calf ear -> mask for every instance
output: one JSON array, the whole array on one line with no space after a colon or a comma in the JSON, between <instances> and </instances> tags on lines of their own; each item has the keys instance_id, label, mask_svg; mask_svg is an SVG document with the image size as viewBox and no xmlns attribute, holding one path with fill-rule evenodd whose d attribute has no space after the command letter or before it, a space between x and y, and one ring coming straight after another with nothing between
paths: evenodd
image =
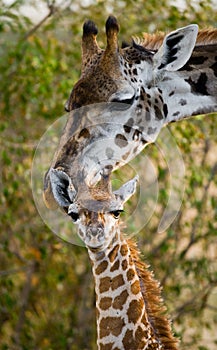
<instances>
[{"instance_id":1,"label":"calf ear","mask_svg":"<svg viewBox=\"0 0 217 350\"><path fill-rule=\"evenodd\" d=\"M116 191L114 193L116 196L117 198L118 196L122 204L123 204L135 193L137 185L139 178L140 177L136 176L135 177L126 183Z\"/></svg>"},{"instance_id":2,"label":"calf ear","mask_svg":"<svg viewBox=\"0 0 217 350\"><path fill-rule=\"evenodd\" d=\"M191 25L184 27L172 32L165 37L162 45L154 57L154 64L155 70L159 71L163 70L170 71L175 71L183 67L189 59L195 46L197 36L198 32L198 26L195 24L191 24Z\"/></svg>"},{"instance_id":3,"label":"calf ear","mask_svg":"<svg viewBox=\"0 0 217 350\"><path fill-rule=\"evenodd\" d=\"M64 171L52 168L49 175L50 177L51 188L53 193L53 195L57 203L62 207L68 207L73 201L76 195L76 192L74 187L70 178Z\"/></svg>"}]
</instances>

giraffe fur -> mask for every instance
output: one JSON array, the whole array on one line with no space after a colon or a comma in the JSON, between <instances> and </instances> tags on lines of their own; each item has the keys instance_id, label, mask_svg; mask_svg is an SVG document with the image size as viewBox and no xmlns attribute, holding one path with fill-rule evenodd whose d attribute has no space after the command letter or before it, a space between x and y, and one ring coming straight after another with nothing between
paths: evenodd
<instances>
[{"instance_id":1,"label":"giraffe fur","mask_svg":"<svg viewBox=\"0 0 217 350\"><path fill-rule=\"evenodd\" d=\"M46 205L50 208L56 208L57 204L53 195L50 180L50 168L63 169L76 184L83 177L89 186L96 184L100 179L102 170L109 167L114 171L129 162L149 144L155 141L161 129L169 123L179 121L194 115L211 113L217 111L217 29L200 30L197 38L197 25L190 25L167 34L152 35L144 34L144 39L140 43L132 42L128 47L120 48L118 44L118 36L119 26L115 17L110 16L106 23L107 46L102 50L97 43L97 27L91 20L84 23L82 43L82 70L81 77L74 87L66 104L66 110L70 112L61 140L44 180L44 197Z\"/></svg>"},{"instance_id":2,"label":"giraffe fur","mask_svg":"<svg viewBox=\"0 0 217 350\"><path fill-rule=\"evenodd\" d=\"M80 186L75 195L69 196L72 185L69 181L66 186L67 175L61 170L54 169L51 176L53 189L57 202L62 206L78 227L78 234L85 244L89 254L94 278L96 298L97 344L98 350L172 350L177 350L177 340L173 335L170 322L165 315L165 309L161 296L161 289L158 282L154 278L147 265L141 261L139 253L135 243L127 238L121 233L119 216L123 208L124 203L135 193L138 177L127 182L119 189L113 192L111 186L109 172L103 174L102 180L96 187L90 188ZM66 208L66 201L70 201Z\"/></svg>"}]
</instances>

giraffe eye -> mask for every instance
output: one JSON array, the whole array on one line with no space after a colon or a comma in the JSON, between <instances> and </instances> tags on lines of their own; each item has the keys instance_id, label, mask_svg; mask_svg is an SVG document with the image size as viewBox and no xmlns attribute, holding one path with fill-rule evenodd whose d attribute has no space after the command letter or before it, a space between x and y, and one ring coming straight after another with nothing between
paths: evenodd
<instances>
[{"instance_id":1,"label":"giraffe eye","mask_svg":"<svg viewBox=\"0 0 217 350\"><path fill-rule=\"evenodd\" d=\"M67 214L72 218L73 223L74 222L76 222L79 218L79 214L75 212L71 212Z\"/></svg>"},{"instance_id":2,"label":"giraffe eye","mask_svg":"<svg viewBox=\"0 0 217 350\"><path fill-rule=\"evenodd\" d=\"M130 98L122 98L124 99L116 98L112 99L111 102L120 103L130 105L132 105L134 101L135 97L135 95Z\"/></svg>"},{"instance_id":3,"label":"giraffe eye","mask_svg":"<svg viewBox=\"0 0 217 350\"><path fill-rule=\"evenodd\" d=\"M114 210L116 211L111 211L110 214L112 214L114 218L118 219L122 211L123 213L123 210L122 210Z\"/></svg>"}]
</instances>

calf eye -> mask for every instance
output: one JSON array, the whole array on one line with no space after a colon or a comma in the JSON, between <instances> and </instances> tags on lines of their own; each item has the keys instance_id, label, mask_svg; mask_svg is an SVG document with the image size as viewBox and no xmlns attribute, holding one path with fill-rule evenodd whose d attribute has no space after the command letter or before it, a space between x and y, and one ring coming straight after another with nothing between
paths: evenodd
<instances>
[{"instance_id":1,"label":"calf eye","mask_svg":"<svg viewBox=\"0 0 217 350\"><path fill-rule=\"evenodd\" d=\"M67 214L72 218L73 223L74 222L76 222L79 218L79 214L75 212L71 212Z\"/></svg>"},{"instance_id":2,"label":"calf eye","mask_svg":"<svg viewBox=\"0 0 217 350\"><path fill-rule=\"evenodd\" d=\"M114 210L116 211L111 211L110 214L112 214L114 218L118 219L122 211L123 213L123 210L122 210Z\"/></svg>"}]
</instances>

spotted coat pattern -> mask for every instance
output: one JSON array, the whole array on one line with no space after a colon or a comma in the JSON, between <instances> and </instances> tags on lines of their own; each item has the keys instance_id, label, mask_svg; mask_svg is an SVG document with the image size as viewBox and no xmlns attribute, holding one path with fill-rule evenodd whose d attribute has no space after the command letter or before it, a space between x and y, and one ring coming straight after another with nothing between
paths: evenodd
<instances>
[{"instance_id":1,"label":"spotted coat pattern","mask_svg":"<svg viewBox=\"0 0 217 350\"><path fill-rule=\"evenodd\" d=\"M132 241L128 240L121 234L119 216L125 202L135 193L138 180L137 176L123 185L117 190L113 192L111 187L109 171L105 171L99 184L93 188L82 186L76 191L68 175L63 170L52 169L51 174L52 188L56 201L66 211L78 228L78 234L87 248L92 264L96 295L97 337L98 350L145 350L177 350L177 342L173 336L169 321L164 315L159 286L145 264L140 261L139 254L135 245Z\"/></svg>"},{"instance_id":2,"label":"spotted coat pattern","mask_svg":"<svg viewBox=\"0 0 217 350\"><path fill-rule=\"evenodd\" d=\"M97 30L92 21L85 23L82 44L83 57L81 79L75 84L65 108L71 112L50 169L45 177L44 196L48 206L55 202L65 210L79 225L78 234L87 246L93 268L96 294L98 350L176 350L177 346L167 319L162 316L159 288L145 265L140 262L134 246L121 235L118 224L113 216L120 210L123 193L118 197L117 192L111 196L109 191L97 191L97 195L102 194L101 198L95 198L90 188L101 178L102 171L106 170L113 171L132 159L150 142L154 142L161 128L168 123L201 113L217 111L217 31L205 32L203 44L195 46L196 36L196 26L191 26L183 28L153 42L153 36L148 43L146 35L145 40L147 47L134 43L120 50L117 43L118 23L112 15L106 22L107 47L104 51L99 48L96 41ZM81 184L85 184L86 192L81 190Z\"/></svg>"},{"instance_id":3,"label":"spotted coat pattern","mask_svg":"<svg viewBox=\"0 0 217 350\"><path fill-rule=\"evenodd\" d=\"M155 141L162 127L171 122L178 121L190 116L212 112L217 110L217 29L200 31L195 46L197 27L193 26L182 28L165 36L151 36L145 35L144 41L119 48L117 38L119 27L115 18L110 16L106 24L107 46L105 50L99 48L96 40L97 28L92 21L85 22L82 43L82 73L81 77L74 87L66 104L66 110L71 111L56 153L51 164L51 168L62 168L72 178L75 185L79 186L80 179L84 178L88 185L93 185L99 180L102 169L109 167L114 170L129 162L148 144ZM50 171L45 175L44 188L44 198L48 207L55 207L55 203L50 186Z\"/></svg>"},{"instance_id":4,"label":"spotted coat pattern","mask_svg":"<svg viewBox=\"0 0 217 350\"><path fill-rule=\"evenodd\" d=\"M95 253L89 249L89 253L93 266L93 273L95 282L97 319L98 345L98 350L131 350L154 349L159 350L164 348L160 338L156 337L156 332L153 328L148 317L143 295L141 290L140 281L132 256L128 243L117 230L116 238L108 248L103 252Z\"/></svg>"}]
</instances>

